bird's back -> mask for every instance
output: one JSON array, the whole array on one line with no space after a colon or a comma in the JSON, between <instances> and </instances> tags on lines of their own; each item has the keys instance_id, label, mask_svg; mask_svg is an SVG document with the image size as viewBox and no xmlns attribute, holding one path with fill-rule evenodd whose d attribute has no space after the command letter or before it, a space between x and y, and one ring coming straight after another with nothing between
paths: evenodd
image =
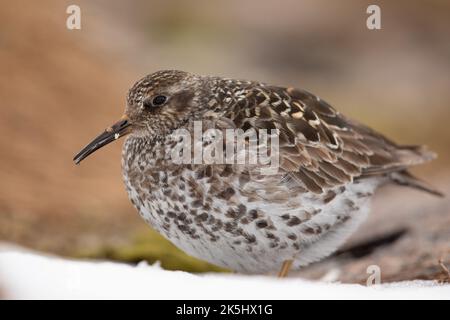
<instances>
[{"instance_id":1,"label":"bird's back","mask_svg":"<svg viewBox=\"0 0 450 320\"><path fill-rule=\"evenodd\" d=\"M368 177L384 176L391 181L418 188L436 194L441 194L417 179L407 172L408 168L434 159L436 155L423 146L405 146L399 145L372 129L341 114L322 99L304 90L274 86L257 83L236 82L224 80L216 95L230 95L230 99L221 98L226 101L232 106L225 106L225 118L232 120L234 128L246 130L278 129L279 145L280 169L292 178L301 181L309 191L319 194L330 188Z\"/></svg>"}]
</instances>

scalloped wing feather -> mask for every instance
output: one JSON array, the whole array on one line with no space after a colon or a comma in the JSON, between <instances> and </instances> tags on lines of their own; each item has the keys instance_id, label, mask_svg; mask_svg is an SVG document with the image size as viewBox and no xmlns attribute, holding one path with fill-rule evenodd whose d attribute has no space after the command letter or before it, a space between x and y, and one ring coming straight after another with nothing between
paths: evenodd
<instances>
[{"instance_id":1,"label":"scalloped wing feather","mask_svg":"<svg viewBox=\"0 0 450 320\"><path fill-rule=\"evenodd\" d=\"M351 182L356 178L384 175L394 172L403 170L409 166L425 162L434 158L433 154L422 147L412 146L399 146L375 131L342 115L327 103L309 92L300 89L276 87L259 84L247 89L245 103L236 103L235 107L230 114L236 127L246 130L250 128L261 129L278 129L280 146L280 169L287 175L285 181L300 183L310 191L316 193L322 193L326 189L331 188Z\"/></svg>"}]
</instances>

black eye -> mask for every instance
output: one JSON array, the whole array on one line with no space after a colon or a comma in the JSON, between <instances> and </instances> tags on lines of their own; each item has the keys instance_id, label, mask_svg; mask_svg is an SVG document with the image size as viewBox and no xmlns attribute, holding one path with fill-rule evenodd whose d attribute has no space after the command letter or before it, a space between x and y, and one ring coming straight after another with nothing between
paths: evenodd
<instances>
[{"instance_id":1,"label":"black eye","mask_svg":"<svg viewBox=\"0 0 450 320\"><path fill-rule=\"evenodd\" d=\"M154 106L158 106L162 105L166 102L167 98L168 97L161 95L157 95L159 96L154 97L152 101L152 103Z\"/></svg>"},{"instance_id":2,"label":"black eye","mask_svg":"<svg viewBox=\"0 0 450 320\"><path fill-rule=\"evenodd\" d=\"M143 105L144 103L144 107L149 108L163 105L167 100L167 97L162 95L159 95L152 98L147 98L149 99L144 100Z\"/></svg>"}]
</instances>

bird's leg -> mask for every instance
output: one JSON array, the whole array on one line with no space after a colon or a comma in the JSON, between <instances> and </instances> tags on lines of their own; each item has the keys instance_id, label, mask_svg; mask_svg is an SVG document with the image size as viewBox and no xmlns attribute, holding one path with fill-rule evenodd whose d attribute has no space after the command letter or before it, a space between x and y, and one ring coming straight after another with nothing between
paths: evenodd
<instances>
[{"instance_id":1,"label":"bird's leg","mask_svg":"<svg viewBox=\"0 0 450 320\"><path fill-rule=\"evenodd\" d=\"M281 278L282 278L286 277L292 265L293 261L294 260L285 260L282 265L280 272L278 273L278 277Z\"/></svg>"}]
</instances>

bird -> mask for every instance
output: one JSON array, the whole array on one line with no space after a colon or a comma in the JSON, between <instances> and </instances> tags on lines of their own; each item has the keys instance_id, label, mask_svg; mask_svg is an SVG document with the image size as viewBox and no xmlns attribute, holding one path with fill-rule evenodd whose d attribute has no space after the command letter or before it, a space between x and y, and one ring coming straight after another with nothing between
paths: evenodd
<instances>
[{"instance_id":1,"label":"bird","mask_svg":"<svg viewBox=\"0 0 450 320\"><path fill-rule=\"evenodd\" d=\"M267 84L261 82L209 76L202 76L178 70L162 70L147 75L132 86L127 95L125 112L121 119L105 130L75 156L73 160L77 164L97 150L113 141L126 136L122 151L123 180L130 200L145 222L186 253L215 265L245 274L276 274L280 277L286 277L290 270L296 270L325 258L340 248L368 216L371 197L378 188L388 184L408 186L439 196L443 194L408 172L409 167L433 160L437 155L420 145L400 145L365 125L342 114L321 98L305 90ZM178 134L181 130L189 135L195 134L195 124L202 123L201 134L212 128L219 132L230 130L254 131L258 143L265 129L278 138L272 143L278 147L270 150L278 159L277 171L270 173L262 172L263 165L259 163L211 162L199 161L177 162L169 155L183 143ZM211 146L215 139L195 141L199 146ZM216 151L225 149L226 142L218 140Z\"/></svg>"}]
</instances>

